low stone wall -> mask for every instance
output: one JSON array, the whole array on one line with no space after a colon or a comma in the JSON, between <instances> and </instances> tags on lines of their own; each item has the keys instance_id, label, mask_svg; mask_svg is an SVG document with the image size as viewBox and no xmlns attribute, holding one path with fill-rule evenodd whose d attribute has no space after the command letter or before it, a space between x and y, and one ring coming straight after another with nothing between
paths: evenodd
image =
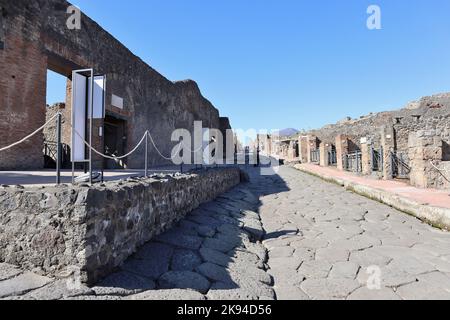
<instances>
[{"instance_id":1,"label":"low stone wall","mask_svg":"<svg viewBox=\"0 0 450 320\"><path fill-rule=\"evenodd\" d=\"M241 174L239 168L222 168L208 170L193 174L144 179L129 179L125 181L110 182L93 187L83 186L68 186L39 188L0 188L0 262L11 263L42 274L60 277L68 276L71 272L78 272L82 282L92 284L115 269L140 246L167 229L201 204L210 201L241 182Z\"/></svg>"}]
</instances>

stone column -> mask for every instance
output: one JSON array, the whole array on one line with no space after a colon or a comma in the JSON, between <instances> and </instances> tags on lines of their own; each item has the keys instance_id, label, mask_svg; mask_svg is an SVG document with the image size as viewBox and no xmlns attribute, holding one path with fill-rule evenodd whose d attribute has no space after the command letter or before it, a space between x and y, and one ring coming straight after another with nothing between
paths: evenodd
<instances>
[{"instance_id":1,"label":"stone column","mask_svg":"<svg viewBox=\"0 0 450 320\"><path fill-rule=\"evenodd\" d=\"M391 159L391 153L395 151L395 134L393 125L388 125L390 126L385 126L381 128L381 145L383 149L383 180L389 180L393 179Z\"/></svg>"},{"instance_id":2,"label":"stone column","mask_svg":"<svg viewBox=\"0 0 450 320\"><path fill-rule=\"evenodd\" d=\"M362 164L362 174L365 175L369 175L372 173L371 164L371 143L366 139L368 138L362 138L361 141Z\"/></svg>"},{"instance_id":3,"label":"stone column","mask_svg":"<svg viewBox=\"0 0 450 320\"><path fill-rule=\"evenodd\" d=\"M329 165L329 152L328 154L329 148L329 144L322 142L319 147L320 157L320 166L321 166L325 167Z\"/></svg>"},{"instance_id":4,"label":"stone column","mask_svg":"<svg viewBox=\"0 0 450 320\"><path fill-rule=\"evenodd\" d=\"M443 143L441 137L437 135L434 130L428 131L420 131L409 134L408 143L411 173L410 174L410 181L411 185L422 188L443 188L447 187L448 182L443 178L441 173L432 165L434 164L437 168L442 167L443 147Z\"/></svg>"},{"instance_id":5,"label":"stone column","mask_svg":"<svg viewBox=\"0 0 450 320\"><path fill-rule=\"evenodd\" d=\"M312 147L311 136L307 136L307 163L311 163L312 162L311 159L311 151L313 150Z\"/></svg>"},{"instance_id":6,"label":"stone column","mask_svg":"<svg viewBox=\"0 0 450 320\"><path fill-rule=\"evenodd\" d=\"M319 139L315 136L309 136L307 137L308 143L308 147L307 151L308 155L308 163L311 163L311 151L317 150L319 147Z\"/></svg>"},{"instance_id":7,"label":"stone column","mask_svg":"<svg viewBox=\"0 0 450 320\"><path fill-rule=\"evenodd\" d=\"M348 148L349 144L348 141L349 141L347 136L341 134L336 137L336 149L337 165L337 169L341 171L343 171L344 170L343 165L343 156L347 154L348 154Z\"/></svg>"},{"instance_id":8,"label":"stone column","mask_svg":"<svg viewBox=\"0 0 450 320\"><path fill-rule=\"evenodd\" d=\"M299 137L299 155L301 163L306 163L308 160L308 140L306 136L303 136Z\"/></svg>"}]
</instances>

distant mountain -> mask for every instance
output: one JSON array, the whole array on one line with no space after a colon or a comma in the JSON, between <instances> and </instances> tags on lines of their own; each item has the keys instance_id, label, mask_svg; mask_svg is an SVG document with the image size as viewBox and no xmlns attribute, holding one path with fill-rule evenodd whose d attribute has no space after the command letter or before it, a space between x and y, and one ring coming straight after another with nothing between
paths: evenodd
<instances>
[{"instance_id":1,"label":"distant mountain","mask_svg":"<svg viewBox=\"0 0 450 320\"><path fill-rule=\"evenodd\" d=\"M274 134L278 135L282 137L291 136L296 134L299 133L299 130L291 128L287 128L285 129L284 129L274 133Z\"/></svg>"}]
</instances>

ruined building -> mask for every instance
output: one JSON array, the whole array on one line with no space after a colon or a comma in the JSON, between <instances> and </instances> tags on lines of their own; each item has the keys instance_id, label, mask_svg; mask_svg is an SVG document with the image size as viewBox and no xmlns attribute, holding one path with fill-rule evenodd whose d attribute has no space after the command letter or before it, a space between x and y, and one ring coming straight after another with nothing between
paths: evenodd
<instances>
[{"instance_id":1,"label":"ruined building","mask_svg":"<svg viewBox=\"0 0 450 320\"><path fill-rule=\"evenodd\" d=\"M315 163L322 166L333 166L340 170L350 171L362 175L383 179L402 179L414 186L425 188L450 189L450 93L430 96L407 104L403 109L372 114L355 119L346 118L338 123L287 138L262 140L262 150L270 150L269 154L278 156L288 161L295 161L303 163Z\"/></svg>"},{"instance_id":2,"label":"ruined building","mask_svg":"<svg viewBox=\"0 0 450 320\"><path fill-rule=\"evenodd\" d=\"M93 145L99 150L110 149L120 155L126 153L137 144L147 129L151 132L156 144L163 155L169 156L174 145L170 140L172 131L178 128L185 128L192 131L194 120L203 121L203 127L222 129L230 127L228 119L220 118L219 112L208 100L203 97L196 83L190 80L177 82L170 81L153 69L87 16L82 13L81 20L81 28L72 30L67 27L69 3L63 0L0 0L0 147L6 146L24 137L44 124L46 119L46 78L47 70L51 70L67 77L67 86L64 114L71 115L71 78L73 70L89 68L93 68L96 74L106 75L106 119L95 121ZM44 167L44 143L43 132L21 146L0 154L0 170L17 169L39 169ZM142 168L144 164L144 147L140 149L126 160L128 168ZM150 165L160 165L168 163L150 145L149 156ZM63 128L63 143L70 148L71 141L69 125ZM99 166L103 160L97 158L95 165ZM69 115L64 121L71 121Z\"/></svg>"}]
</instances>

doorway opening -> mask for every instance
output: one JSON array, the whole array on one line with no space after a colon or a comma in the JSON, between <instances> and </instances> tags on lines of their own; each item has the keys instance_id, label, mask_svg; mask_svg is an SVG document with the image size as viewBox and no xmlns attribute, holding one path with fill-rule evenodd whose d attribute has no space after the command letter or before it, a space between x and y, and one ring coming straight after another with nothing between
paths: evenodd
<instances>
[{"instance_id":1,"label":"doorway opening","mask_svg":"<svg viewBox=\"0 0 450 320\"><path fill-rule=\"evenodd\" d=\"M108 115L106 115L104 126L104 138L105 154L112 156L121 156L126 153L127 145L126 127L127 122L125 120L121 119ZM127 163L126 159L118 160L105 159L104 168L107 169L127 169Z\"/></svg>"},{"instance_id":2,"label":"doorway opening","mask_svg":"<svg viewBox=\"0 0 450 320\"><path fill-rule=\"evenodd\" d=\"M70 138L67 134L64 125L65 119L71 115L66 111L67 92L68 78L65 76L48 69L47 72L46 110L46 121L48 121L59 112L63 114L62 125L62 154L61 165L66 168L70 166ZM44 162L44 168L48 169L52 169L56 168L57 154L57 132L56 119L43 130L44 136L43 152Z\"/></svg>"}]
</instances>

